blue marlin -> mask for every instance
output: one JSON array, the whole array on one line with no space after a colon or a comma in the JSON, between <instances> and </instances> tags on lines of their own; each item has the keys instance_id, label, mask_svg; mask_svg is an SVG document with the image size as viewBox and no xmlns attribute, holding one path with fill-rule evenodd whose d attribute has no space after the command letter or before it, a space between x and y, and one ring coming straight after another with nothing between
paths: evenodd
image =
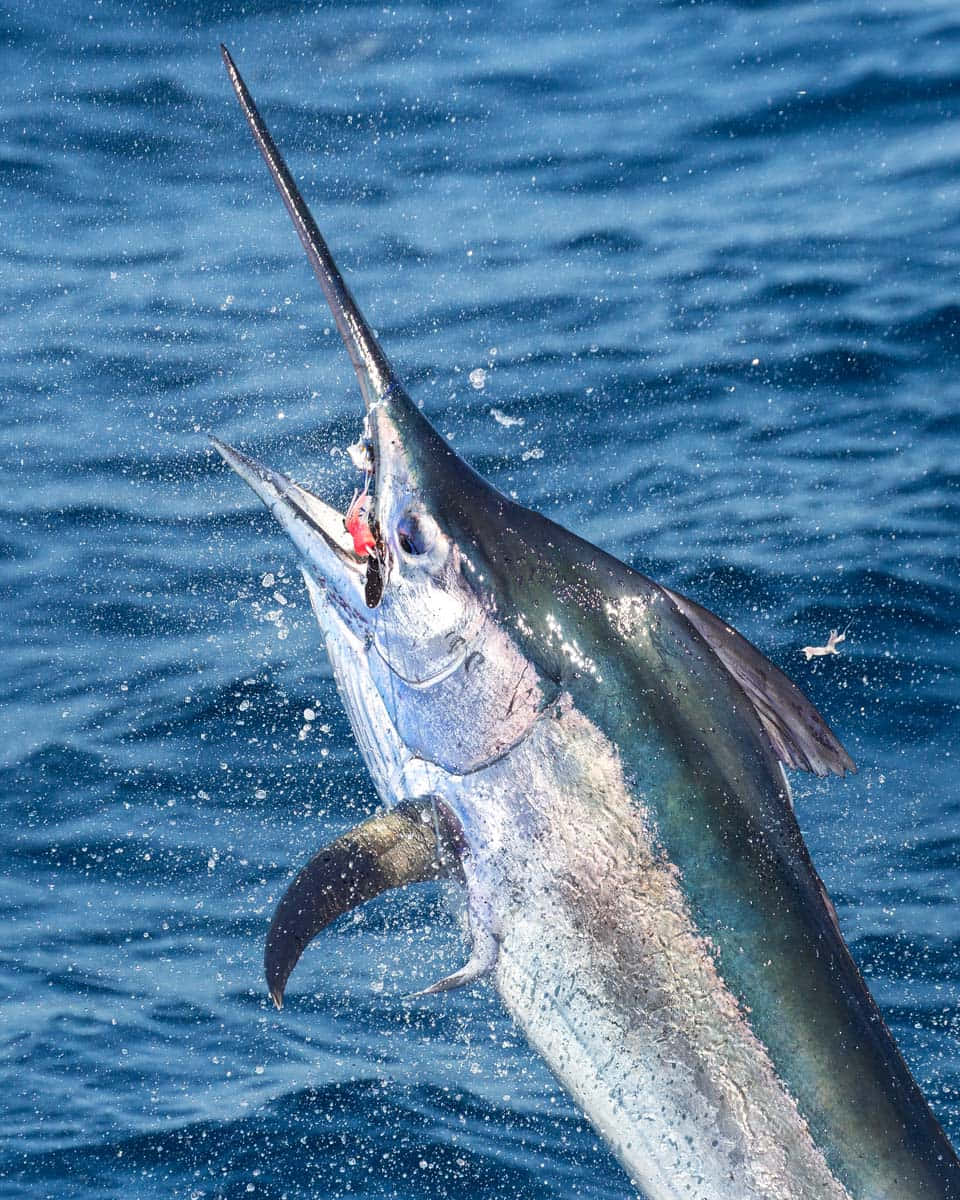
<instances>
[{"instance_id":1,"label":"blue marlin","mask_svg":"<svg viewBox=\"0 0 960 1200\"><path fill-rule=\"evenodd\" d=\"M221 456L267 505L299 551L306 586L358 744L386 810L323 849L299 874L277 909L265 950L269 988L278 1006L291 971L309 940L336 915L386 889L447 873L465 887L473 950L465 966L427 991L439 991L491 976L508 1011L650 1200L699 1197L705 1200L929 1200L960 1196L960 1162L918 1088L844 942L835 913L801 836L784 768L842 775L854 765L822 717L794 684L723 619L495 490L457 455L408 396L355 302L228 52L223 52L233 87L332 310L357 375L365 407L362 453L370 487L369 509L351 514L352 537L341 513L291 479L214 439Z\"/></svg>"}]
</instances>

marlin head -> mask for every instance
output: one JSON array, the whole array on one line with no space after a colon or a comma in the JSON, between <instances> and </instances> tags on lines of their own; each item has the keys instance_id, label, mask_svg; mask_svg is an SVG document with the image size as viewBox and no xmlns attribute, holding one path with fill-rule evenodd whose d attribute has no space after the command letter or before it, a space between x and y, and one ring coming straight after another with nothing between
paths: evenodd
<instances>
[{"instance_id":1,"label":"marlin head","mask_svg":"<svg viewBox=\"0 0 960 1200\"><path fill-rule=\"evenodd\" d=\"M267 505L299 550L311 597L329 643L349 634L353 640L375 645L380 660L373 669L389 702L408 684L426 694L427 685L446 678L472 656L478 661L484 620L484 581L489 578L511 514L524 511L481 478L436 431L407 394L351 294L227 49L221 50L240 103L325 294L357 375L364 401L364 428L354 456L366 473L363 490L348 513L342 514L305 488L213 437L213 444L226 461ZM458 764L462 769L490 756L491 747L478 744ZM402 726L413 718L408 712L390 713Z\"/></svg>"}]
</instances>

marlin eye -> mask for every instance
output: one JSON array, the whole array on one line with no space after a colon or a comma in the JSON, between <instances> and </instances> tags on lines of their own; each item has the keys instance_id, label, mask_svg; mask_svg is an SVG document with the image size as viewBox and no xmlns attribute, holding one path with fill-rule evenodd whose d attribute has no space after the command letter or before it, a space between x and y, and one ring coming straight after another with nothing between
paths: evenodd
<instances>
[{"instance_id":1,"label":"marlin eye","mask_svg":"<svg viewBox=\"0 0 960 1200\"><path fill-rule=\"evenodd\" d=\"M397 527L397 538L399 546L405 554L413 556L421 555L429 549L429 537L422 521L413 513L407 513L401 519Z\"/></svg>"}]
</instances>

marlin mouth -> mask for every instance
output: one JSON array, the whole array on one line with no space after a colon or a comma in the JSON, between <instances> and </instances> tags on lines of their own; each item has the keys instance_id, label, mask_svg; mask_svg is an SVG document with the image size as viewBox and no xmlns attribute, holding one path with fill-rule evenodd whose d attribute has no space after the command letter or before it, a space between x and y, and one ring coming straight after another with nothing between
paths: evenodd
<instances>
[{"instance_id":1,"label":"marlin mouth","mask_svg":"<svg viewBox=\"0 0 960 1200\"><path fill-rule=\"evenodd\" d=\"M350 511L342 513L293 480L211 435L210 442L231 469L242 478L267 507L300 551L309 569L333 588L339 600L348 602L360 593L367 608L375 608L382 598L386 552L378 531L369 526L372 541L366 553L357 552L357 538L350 532ZM372 453L369 458L365 490L375 476Z\"/></svg>"}]
</instances>

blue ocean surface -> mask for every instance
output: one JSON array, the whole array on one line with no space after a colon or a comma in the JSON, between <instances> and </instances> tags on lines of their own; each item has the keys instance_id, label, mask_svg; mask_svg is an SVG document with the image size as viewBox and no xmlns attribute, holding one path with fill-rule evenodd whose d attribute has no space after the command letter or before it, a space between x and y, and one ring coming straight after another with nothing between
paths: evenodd
<instances>
[{"instance_id":1,"label":"blue ocean surface","mask_svg":"<svg viewBox=\"0 0 960 1200\"><path fill-rule=\"evenodd\" d=\"M634 1194L622 1171L523 1040L488 984L440 997L406 998L464 961L458 902L433 886L381 898L318 939L293 976L284 1013L274 1012L262 981L262 944L276 898L314 850L376 806L332 681L289 544L206 443L210 430L344 504L358 482L344 449L358 434L361 403L346 355L229 88L217 44L229 44L357 296L410 390L457 448L502 489L725 616L791 674L826 715L860 768L844 781L793 775L798 817L852 950L932 1107L954 1140L960 1139L960 577L960 11L952 0L618 4L610 0L487 5L69 0L47 7L19 0L0 12L0 479L0 1194L4 1197L508 1197L613 1200ZM834 630L847 631L840 655L806 661L800 651Z\"/></svg>"}]
</instances>

